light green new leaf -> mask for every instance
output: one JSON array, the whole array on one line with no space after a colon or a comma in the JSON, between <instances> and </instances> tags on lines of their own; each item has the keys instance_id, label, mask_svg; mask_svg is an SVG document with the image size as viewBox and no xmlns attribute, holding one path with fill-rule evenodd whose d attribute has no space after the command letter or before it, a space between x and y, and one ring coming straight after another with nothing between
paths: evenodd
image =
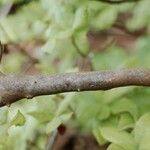
<instances>
[{"instance_id":1,"label":"light green new leaf","mask_svg":"<svg viewBox=\"0 0 150 150\"><path fill-rule=\"evenodd\" d=\"M92 63L95 70L109 69L122 68L122 63L123 65L126 60L127 62L128 56L121 48L120 48L113 46L110 47L106 49L109 49L104 53L98 53L91 58Z\"/></svg>"},{"instance_id":2,"label":"light green new leaf","mask_svg":"<svg viewBox=\"0 0 150 150\"><path fill-rule=\"evenodd\" d=\"M81 30L87 27L88 21L88 12L87 8L82 6L83 7L81 7L76 10L75 17L73 25L73 29L76 31L79 30Z\"/></svg>"},{"instance_id":3,"label":"light green new leaf","mask_svg":"<svg viewBox=\"0 0 150 150\"><path fill-rule=\"evenodd\" d=\"M109 150L124 150L124 148L116 144L113 144L109 145L110 146L106 149Z\"/></svg>"},{"instance_id":4,"label":"light green new leaf","mask_svg":"<svg viewBox=\"0 0 150 150\"><path fill-rule=\"evenodd\" d=\"M124 98L124 95L130 92L135 88L132 87L122 87L114 89L108 91L104 91L103 94L103 99L105 99L105 103L110 104L114 101L115 101L122 98L123 96Z\"/></svg>"},{"instance_id":5,"label":"light green new leaf","mask_svg":"<svg viewBox=\"0 0 150 150\"><path fill-rule=\"evenodd\" d=\"M59 117L55 117L55 119L54 117L52 121L49 121L51 122L47 125L46 132L49 133L50 133L57 129L57 128L62 122L62 121Z\"/></svg>"},{"instance_id":6,"label":"light green new leaf","mask_svg":"<svg viewBox=\"0 0 150 150\"><path fill-rule=\"evenodd\" d=\"M100 120L104 120L108 118L109 117L111 112L110 111L109 106L108 106L104 104L103 105L101 109L100 114L98 116L99 121Z\"/></svg>"},{"instance_id":7,"label":"light green new leaf","mask_svg":"<svg viewBox=\"0 0 150 150\"><path fill-rule=\"evenodd\" d=\"M27 114L33 117L40 123L45 124L49 122L54 116L56 109L56 105L55 100L54 102L50 96L39 96L41 97L37 97L33 99L36 101L35 107L36 105L36 110L34 107L34 109L29 111L29 109L27 113Z\"/></svg>"},{"instance_id":8,"label":"light green new leaf","mask_svg":"<svg viewBox=\"0 0 150 150\"><path fill-rule=\"evenodd\" d=\"M134 121L132 116L128 113L124 113L120 114L120 116L118 124L118 128L122 130L129 129L133 128L134 126Z\"/></svg>"},{"instance_id":9,"label":"light green new leaf","mask_svg":"<svg viewBox=\"0 0 150 150\"><path fill-rule=\"evenodd\" d=\"M94 128L93 131L92 131L94 136L99 144L102 145L108 142L103 138L103 136L101 134L100 128Z\"/></svg>"},{"instance_id":10,"label":"light green new leaf","mask_svg":"<svg viewBox=\"0 0 150 150\"><path fill-rule=\"evenodd\" d=\"M134 132L135 134L135 140L138 144L139 150L149 150L150 148L150 141L149 143L150 135L150 113L146 113L148 114L145 114L140 118L136 124Z\"/></svg>"},{"instance_id":11,"label":"light green new leaf","mask_svg":"<svg viewBox=\"0 0 150 150\"><path fill-rule=\"evenodd\" d=\"M150 12L149 5L150 5L150 1L148 0L143 0L138 3L133 11L133 15L132 19L129 19L129 21L127 23L128 28L131 30L136 30L141 28L147 25L149 26L150 24L150 20L149 22L150 18L150 14L149 16Z\"/></svg>"},{"instance_id":12,"label":"light green new leaf","mask_svg":"<svg viewBox=\"0 0 150 150\"><path fill-rule=\"evenodd\" d=\"M19 109L17 113L10 123L10 126L14 125L17 126L23 126L25 124L26 120L24 116L21 112Z\"/></svg>"},{"instance_id":13,"label":"light green new leaf","mask_svg":"<svg viewBox=\"0 0 150 150\"><path fill-rule=\"evenodd\" d=\"M50 40L61 40L66 39L70 37L71 37L71 36L73 33L73 29L71 28L65 28L63 29L58 26L54 25L50 25L52 26L49 26L45 33L46 37Z\"/></svg>"},{"instance_id":14,"label":"light green new leaf","mask_svg":"<svg viewBox=\"0 0 150 150\"><path fill-rule=\"evenodd\" d=\"M75 94L73 91L72 93L68 93L63 101L60 103L58 108L56 112L56 116L57 116L65 112L72 101L74 96L75 96Z\"/></svg>"},{"instance_id":15,"label":"light green new leaf","mask_svg":"<svg viewBox=\"0 0 150 150\"><path fill-rule=\"evenodd\" d=\"M118 127L118 116L113 115L109 115L111 116L105 120L102 120L100 123L101 127L116 127L114 128Z\"/></svg>"},{"instance_id":16,"label":"light green new leaf","mask_svg":"<svg viewBox=\"0 0 150 150\"><path fill-rule=\"evenodd\" d=\"M131 114L131 115L134 119L136 121L138 117L138 109L135 103L134 103L130 100L126 98L122 99L118 101L113 102L111 105L111 109L113 114L119 114L125 112L127 112Z\"/></svg>"},{"instance_id":17,"label":"light green new leaf","mask_svg":"<svg viewBox=\"0 0 150 150\"><path fill-rule=\"evenodd\" d=\"M43 52L48 54L52 54L56 46L56 39L51 39L47 41L45 45L41 48L41 52L42 50Z\"/></svg>"},{"instance_id":18,"label":"light green new leaf","mask_svg":"<svg viewBox=\"0 0 150 150\"><path fill-rule=\"evenodd\" d=\"M68 112L70 113L65 113L59 116L54 117L50 122L50 124L49 122L46 129L47 133L49 133L55 130L55 128L56 130L58 126L63 123L67 121L71 118L72 114L72 112Z\"/></svg>"},{"instance_id":19,"label":"light green new leaf","mask_svg":"<svg viewBox=\"0 0 150 150\"><path fill-rule=\"evenodd\" d=\"M26 40L28 41L36 37L40 36L42 39L44 34L42 34L46 27L47 26L43 24L44 20L45 13L41 6L39 2L35 1L37 2L32 2L27 5L24 6L26 7L20 7L19 11L16 11L18 12L12 15L9 15L1 20L0 22L3 29L5 31L4 36L6 36L6 40L5 43L7 41L12 42L10 41L15 41L15 42L23 40L25 41ZM43 25L39 27L38 25L38 33L35 29L35 22L38 21L42 23ZM41 21L38 20L43 20L43 22ZM1 28L0 31L1 33Z\"/></svg>"},{"instance_id":20,"label":"light green new leaf","mask_svg":"<svg viewBox=\"0 0 150 150\"><path fill-rule=\"evenodd\" d=\"M53 114L47 112L49 111L33 111L28 113L28 114L32 116L36 119L41 123L46 123L52 119L53 115Z\"/></svg>"},{"instance_id":21,"label":"light green new leaf","mask_svg":"<svg viewBox=\"0 0 150 150\"><path fill-rule=\"evenodd\" d=\"M16 52L15 52L12 54L7 56L7 57L2 63L2 71L4 71L6 73L17 73L23 68L21 68L24 63L26 59L27 58L22 55Z\"/></svg>"},{"instance_id":22,"label":"light green new leaf","mask_svg":"<svg viewBox=\"0 0 150 150\"><path fill-rule=\"evenodd\" d=\"M7 107L4 107L0 109L0 125L7 123L8 115L9 110L8 109Z\"/></svg>"},{"instance_id":23,"label":"light green new leaf","mask_svg":"<svg viewBox=\"0 0 150 150\"><path fill-rule=\"evenodd\" d=\"M79 50L85 55L88 53L89 49L89 43L87 37L87 33L85 32L78 32L75 34L74 41L73 45L74 44L73 46L75 47L75 50L77 46ZM74 45L76 44L76 46ZM77 49L76 51L78 51Z\"/></svg>"},{"instance_id":24,"label":"light green new leaf","mask_svg":"<svg viewBox=\"0 0 150 150\"><path fill-rule=\"evenodd\" d=\"M150 59L149 61L150 55L149 51L150 47L150 34L148 37L144 38L144 37L139 39L137 42L136 47L138 50L137 54L137 58L138 58L140 66L139 64L139 66L143 68L147 68L145 69L149 68L150 64Z\"/></svg>"},{"instance_id":25,"label":"light green new leaf","mask_svg":"<svg viewBox=\"0 0 150 150\"><path fill-rule=\"evenodd\" d=\"M110 127L103 127L99 130L101 130L101 135L102 133L103 138L110 142L112 142L112 143L117 145L123 147L124 150L137 150L135 142L133 137L132 136L132 135L125 131L120 131L116 128Z\"/></svg>"},{"instance_id":26,"label":"light green new leaf","mask_svg":"<svg viewBox=\"0 0 150 150\"><path fill-rule=\"evenodd\" d=\"M94 18L93 19L92 23L95 28L100 29L106 29L110 27L111 27L111 26L115 21L117 17L117 12L118 14L117 9L117 7L113 7L110 6L106 7L106 9L102 9L104 10L100 12L99 15L98 15Z\"/></svg>"}]
</instances>

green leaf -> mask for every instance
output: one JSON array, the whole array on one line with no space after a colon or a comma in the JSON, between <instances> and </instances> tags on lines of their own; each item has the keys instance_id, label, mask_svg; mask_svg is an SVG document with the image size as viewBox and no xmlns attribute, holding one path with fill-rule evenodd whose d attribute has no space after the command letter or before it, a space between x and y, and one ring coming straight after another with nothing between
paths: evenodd
<instances>
[{"instance_id":1,"label":"green leaf","mask_svg":"<svg viewBox=\"0 0 150 150\"><path fill-rule=\"evenodd\" d=\"M122 68L122 64L124 64L125 60L126 62L128 58L126 53L120 48L113 46L109 48L108 49L105 53L99 53L93 56L91 60L92 60L92 63L95 70L100 70L105 69L105 70L107 69Z\"/></svg>"},{"instance_id":2,"label":"green leaf","mask_svg":"<svg viewBox=\"0 0 150 150\"><path fill-rule=\"evenodd\" d=\"M63 123L67 121L71 118L72 114L72 112L68 112L70 113L65 113L59 116L54 117L50 122L50 124L49 122L46 129L47 133L49 133L55 130L55 128L56 130L58 126Z\"/></svg>"},{"instance_id":3,"label":"green leaf","mask_svg":"<svg viewBox=\"0 0 150 150\"><path fill-rule=\"evenodd\" d=\"M143 114L144 114L149 112L150 108L150 103L149 99L150 95L150 88L142 87L144 88L140 87L136 87L132 92L128 92L127 94L128 98L132 100L138 107L138 110L141 117Z\"/></svg>"},{"instance_id":4,"label":"green leaf","mask_svg":"<svg viewBox=\"0 0 150 150\"><path fill-rule=\"evenodd\" d=\"M108 119L104 120L99 123L100 127L100 129L104 127L117 128L118 128L118 116L111 115Z\"/></svg>"},{"instance_id":5,"label":"green leaf","mask_svg":"<svg viewBox=\"0 0 150 150\"><path fill-rule=\"evenodd\" d=\"M132 116L128 113L122 113L121 115L120 113L119 123L118 124L118 128L122 130L130 129L134 127L134 121Z\"/></svg>"},{"instance_id":6,"label":"green leaf","mask_svg":"<svg viewBox=\"0 0 150 150\"><path fill-rule=\"evenodd\" d=\"M137 57L139 62L139 66L143 68L147 68L145 69L149 68L150 64L149 57L150 59L150 52L149 54L150 44L150 36L146 37L145 39L145 37L141 38L137 41L136 48L138 49L137 54L137 56L135 57ZM143 59L144 57L144 61Z\"/></svg>"},{"instance_id":7,"label":"green leaf","mask_svg":"<svg viewBox=\"0 0 150 150\"><path fill-rule=\"evenodd\" d=\"M0 125L7 123L8 115L9 109L6 107L2 108L0 110Z\"/></svg>"},{"instance_id":8,"label":"green leaf","mask_svg":"<svg viewBox=\"0 0 150 150\"><path fill-rule=\"evenodd\" d=\"M115 7L107 6L105 10L104 8L100 13L99 11L99 15L97 15L94 19L93 17L92 23L95 28L100 29L106 29L110 27L111 27L111 26L115 21L117 17L117 7Z\"/></svg>"},{"instance_id":9,"label":"green leaf","mask_svg":"<svg viewBox=\"0 0 150 150\"><path fill-rule=\"evenodd\" d=\"M148 0L143 0L138 3L133 11L133 15L132 19L128 20L127 25L130 30L136 30L141 28L145 26L149 26L150 24L150 20L149 22L150 16L150 8L149 10L150 1Z\"/></svg>"},{"instance_id":10,"label":"green leaf","mask_svg":"<svg viewBox=\"0 0 150 150\"><path fill-rule=\"evenodd\" d=\"M124 148L116 144L110 144L108 148L106 149L109 150L124 150Z\"/></svg>"},{"instance_id":11,"label":"green leaf","mask_svg":"<svg viewBox=\"0 0 150 150\"><path fill-rule=\"evenodd\" d=\"M57 116L65 112L72 101L74 96L75 96L75 93L74 92L66 94L66 96L62 102L60 103L58 108L56 112L56 116Z\"/></svg>"},{"instance_id":12,"label":"green leaf","mask_svg":"<svg viewBox=\"0 0 150 150\"><path fill-rule=\"evenodd\" d=\"M24 116L21 112L22 111L18 110L17 114L16 114L10 123L10 126L14 125L17 126L23 126L25 124L26 120Z\"/></svg>"},{"instance_id":13,"label":"green leaf","mask_svg":"<svg viewBox=\"0 0 150 150\"><path fill-rule=\"evenodd\" d=\"M73 29L76 31L82 30L87 27L88 23L88 11L86 7L85 6L83 7L84 6L80 7L76 10L75 15L75 17L73 25Z\"/></svg>"},{"instance_id":14,"label":"green leaf","mask_svg":"<svg viewBox=\"0 0 150 150\"><path fill-rule=\"evenodd\" d=\"M132 135L125 131L120 131L116 128L110 127L104 127L100 128L102 136L103 136L103 138L110 142L112 142L112 143L117 145L121 147L125 150L137 150L135 142L133 137L132 136Z\"/></svg>"},{"instance_id":15,"label":"green leaf","mask_svg":"<svg viewBox=\"0 0 150 150\"><path fill-rule=\"evenodd\" d=\"M105 99L105 103L110 104L117 100L122 99L120 98L125 97L123 96L132 91L133 91L134 88L132 87L121 87L119 88L113 89L108 91L104 91L103 94L103 99Z\"/></svg>"},{"instance_id":16,"label":"green leaf","mask_svg":"<svg viewBox=\"0 0 150 150\"><path fill-rule=\"evenodd\" d=\"M87 37L87 33L85 32L78 32L74 35L73 40L74 40L73 44L75 45L73 45L75 48L78 53L78 48L79 50L79 51L85 55L89 52L89 43Z\"/></svg>"},{"instance_id":17,"label":"green leaf","mask_svg":"<svg viewBox=\"0 0 150 150\"><path fill-rule=\"evenodd\" d=\"M72 28L62 29L58 26L54 25L51 25L46 31L46 35L49 39L54 40L61 40L66 39L72 36L73 32L73 29Z\"/></svg>"},{"instance_id":18,"label":"green leaf","mask_svg":"<svg viewBox=\"0 0 150 150\"><path fill-rule=\"evenodd\" d=\"M101 115L102 112L101 111L103 107L103 105L106 105L103 102L103 100L100 92L96 92L92 91L94 92L85 92L76 94L75 99L71 105L71 106L75 113L76 119L79 125L83 127L85 131L86 129L90 130L93 129L93 125L95 128L95 124L97 124L102 118L102 121L105 117L107 117L107 113L106 111L106 116L104 116L104 118Z\"/></svg>"},{"instance_id":19,"label":"green leaf","mask_svg":"<svg viewBox=\"0 0 150 150\"><path fill-rule=\"evenodd\" d=\"M51 54L54 50L56 46L56 39L51 39L46 42L46 43L41 49L44 53Z\"/></svg>"},{"instance_id":20,"label":"green leaf","mask_svg":"<svg viewBox=\"0 0 150 150\"><path fill-rule=\"evenodd\" d=\"M25 57L19 53L15 52L12 54L7 56L6 60L5 58L4 61L2 63L3 67L2 65L2 68L5 73L14 73L21 72L19 71L23 68L21 68L25 61L26 57Z\"/></svg>"},{"instance_id":21,"label":"green leaf","mask_svg":"<svg viewBox=\"0 0 150 150\"><path fill-rule=\"evenodd\" d=\"M93 134L95 137L97 141L100 145L102 145L108 142L105 140L101 134L101 132L99 128L94 128L93 130Z\"/></svg>"},{"instance_id":22,"label":"green leaf","mask_svg":"<svg viewBox=\"0 0 150 150\"><path fill-rule=\"evenodd\" d=\"M150 113L146 113L148 114L145 114L140 118L136 124L134 132L135 136L135 140L138 144L139 150L149 150L150 146L150 141L149 143L150 135Z\"/></svg>"},{"instance_id":23,"label":"green leaf","mask_svg":"<svg viewBox=\"0 0 150 150\"><path fill-rule=\"evenodd\" d=\"M45 124L47 123L53 118L56 111L57 105L56 107L56 103L53 99L52 101L52 97L48 96L41 96L39 97L35 97L34 99L36 103L35 106L36 106L36 110L34 106L33 110L28 111L30 110L28 110L27 114L33 117L40 123Z\"/></svg>"},{"instance_id":24,"label":"green leaf","mask_svg":"<svg viewBox=\"0 0 150 150\"><path fill-rule=\"evenodd\" d=\"M32 116L36 119L41 123L46 123L50 121L52 119L53 115L54 114L48 113L50 112L43 110L45 111L34 111L27 113Z\"/></svg>"},{"instance_id":25,"label":"green leaf","mask_svg":"<svg viewBox=\"0 0 150 150\"><path fill-rule=\"evenodd\" d=\"M45 13L40 4L40 2L39 2L35 1L37 2L32 2L27 5L24 6L26 7L18 7L20 8L18 12L13 15L8 15L8 16L4 18L0 21L1 25L5 32L4 34L6 37L6 41L10 41L9 42L13 41L17 42L21 40L28 40L28 41L38 36L40 36L40 38L44 37L44 34L40 34L45 30L46 25L43 26L42 29L39 29L39 32L35 31L35 22L38 21L40 21L42 25L44 21L44 19ZM42 18L43 22L39 20L41 20ZM1 33L1 28L0 27L0 31ZM1 34L0 35L1 37Z\"/></svg>"},{"instance_id":26,"label":"green leaf","mask_svg":"<svg viewBox=\"0 0 150 150\"><path fill-rule=\"evenodd\" d=\"M103 103L103 107L102 107L100 112L98 116L99 121L100 120L104 120L107 119L110 115L111 112L109 106L108 106L104 104Z\"/></svg>"},{"instance_id":27,"label":"green leaf","mask_svg":"<svg viewBox=\"0 0 150 150\"><path fill-rule=\"evenodd\" d=\"M111 106L110 105L113 114L119 114L125 112L131 113L130 114L134 119L134 121L136 121L138 117L138 109L135 103L134 103L130 100L126 98L119 100L112 103Z\"/></svg>"}]
</instances>

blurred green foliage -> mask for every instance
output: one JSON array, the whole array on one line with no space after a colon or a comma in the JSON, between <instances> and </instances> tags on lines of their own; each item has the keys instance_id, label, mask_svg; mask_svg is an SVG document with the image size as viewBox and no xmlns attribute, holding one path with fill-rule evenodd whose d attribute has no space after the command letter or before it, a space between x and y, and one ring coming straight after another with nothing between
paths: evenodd
<instances>
[{"instance_id":1,"label":"blurred green foliage","mask_svg":"<svg viewBox=\"0 0 150 150\"><path fill-rule=\"evenodd\" d=\"M149 150L150 124L150 100L150 89L146 88L132 87L125 87L102 92L103 91L93 92L73 93L51 96L44 96L36 98L30 101L24 100L17 102L10 107L6 107L0 108L0 149L6 149L23 150L30 146L30 149L45 149L46 140L51 132L55 130L62 123L69 122L71 126L80 128L81 132L93 133L99 144L111 143L107 150ZM0 40L4 43L10 43L29 42L35 40L41 40L45 43L34 50L40 62L34 66L39 69L42 73L47 74L66 72L73 71L79 71L74 66L75 61L79 56L71 39L74 38L81 52L88 55L89 49L89 44L86 36L89 30L99 31L111 28L117 18L119 13L128 12L133 13L133 17L127 21L126 25L129 31L133 31L146 26L149 34L150 20L150 0L142 0L138 3L134 3L117 5L111 5L97 1L87 0L42 0L32 1L24 4L24 0L18 0L11 3L16 4L22 3L15 13L0 17ZM94 70L114 69L123 68L149 68L150 64L150 34L139 38L136 42L136 52L128 54L124 49L119 47L114 44L107 49L105 53L92 53L91 60ZM1 64L1 70L5 73L21 73L23 64L25 63L27 58L19 52L14 53L5 57ZM1 8L10 1L0 0ZM34 148L29 143L34 143ZM56 64L53 63L57 60Z\"/></svg>"}]
</instances>

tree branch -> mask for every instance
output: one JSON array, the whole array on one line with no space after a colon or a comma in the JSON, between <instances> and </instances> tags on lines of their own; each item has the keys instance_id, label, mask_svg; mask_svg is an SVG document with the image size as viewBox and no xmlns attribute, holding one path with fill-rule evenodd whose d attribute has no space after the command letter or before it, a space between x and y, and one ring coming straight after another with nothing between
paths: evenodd
<instances>
[{"instance_id":1,"label":"tree branch","mask_svg":"<svg viewBox=\"0 0 150 150\"><path fill-rule=\"evenodd\" d=\"M14 102L24 98L30 99L36 96L44 95L48 95L66 92L78 91L76 92L83 91L105 90L108 90L114 88L126 86L150 86L150 70L134 69L132 70L127 70L105 71L99 72L97 71L93 72L73 73L69 73L57 75L24 75L5 75L7 76L1 75L0 78L0 107L7 105L9 105Z\"/></svg>"}]
</instances>

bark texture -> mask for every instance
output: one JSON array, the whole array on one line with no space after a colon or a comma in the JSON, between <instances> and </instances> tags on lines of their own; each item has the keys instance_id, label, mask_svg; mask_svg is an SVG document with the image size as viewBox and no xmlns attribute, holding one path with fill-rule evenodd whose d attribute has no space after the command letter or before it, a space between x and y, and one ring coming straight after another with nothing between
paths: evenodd
<instances>
[{"instance_id":1,"label":"bark texture","mask_svg":"<svg viewBox=\"0 0 150 150\"><path fill-rule=\"evenodd\" d=\"M150 87L150 70L135 69L127 70L105 71L100 71L102 72L96 71L90 72L74 73L70 73L55 75L1 75L0 78L0 107L7 105L9 105L21 99L25 98L30 99L36 96L44 95L48 95L60 93L78 91L76 92L85 91L106 90L108 90L114 88L126 86L146 86Z\"/></svg>"}]
</instances>

